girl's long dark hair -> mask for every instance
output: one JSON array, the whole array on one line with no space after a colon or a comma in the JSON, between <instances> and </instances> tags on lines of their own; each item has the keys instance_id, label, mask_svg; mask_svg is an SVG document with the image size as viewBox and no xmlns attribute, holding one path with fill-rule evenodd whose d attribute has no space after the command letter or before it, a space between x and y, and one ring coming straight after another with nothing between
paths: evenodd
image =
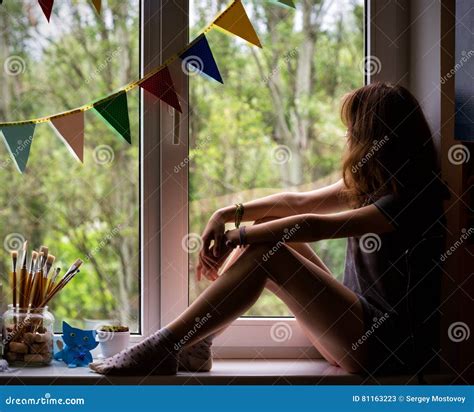
<instances>
[{"instance_id":1,"label":"girl's long dark hair","mask_svg":"<svg viewBox=\"0 0 474 412\"><path fill-rule=\"evenodd\" d=\"M354 207L360 207L372 196L378 197L391 193L399 193L408 185L414 185L434 178L433 172L438 172L435 148L428 123L416 98L404 87L387 83L377 82L360 88L349 93L343 97L341 108L341 118L347 129L347 145L343 160L343 177L346 187L345 195Z\"/></svg>"}]
</instances>

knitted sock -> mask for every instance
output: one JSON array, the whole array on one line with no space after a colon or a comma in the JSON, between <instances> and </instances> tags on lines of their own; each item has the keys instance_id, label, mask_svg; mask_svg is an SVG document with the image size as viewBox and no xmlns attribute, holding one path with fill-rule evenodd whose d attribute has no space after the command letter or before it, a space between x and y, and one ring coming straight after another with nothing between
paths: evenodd
<instances>
[{"instance_id":1,"label":"knitted sock","mask_svg":"<svg viewBox=\"0 0 474 412\"><path fill-rule=\"evenodd\" d=\"M134 346L130 347L115 355L102 361L98 361L90 364L89 367L97 373L111 375L169 375L176 374L178 363L177 359L179 352L175 350L174 346L175 340L169 330L163 328Z\"/></svg>"},{"instance_id":2,"label":"knitted sock","mask_svg":"<svg viewBox=\"0 0 474 412\"><path fill-rule=\"evenodd\" d=\"M182 371L193 372L207 372L211 370L213 362L213 357L211 348L213 341L213 335L212 335L190 346L187 346L180 352L179 357L178 369Z\"/></svg>"}]
</instances>

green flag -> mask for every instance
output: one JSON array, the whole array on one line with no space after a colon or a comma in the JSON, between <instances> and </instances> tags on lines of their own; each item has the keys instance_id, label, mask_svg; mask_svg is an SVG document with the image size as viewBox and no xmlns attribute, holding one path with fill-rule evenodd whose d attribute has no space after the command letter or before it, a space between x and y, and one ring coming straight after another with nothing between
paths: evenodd
<instances>
[{"instance_id":1,"label":"green flag","mask_svg":"<svg viewBox=\"0 0 474 412\"><path fill-rule=\"evenodd\" d=\"M30 149L36 124L23 124L21 125L3 126L1 129L4 141L13 160L20 173L23 173L26 168L30 152Z\"/></svg>"},{"instance_id":2,"label":"green flag","mask_svg":"<svg viewBox=\"0 0 474 412\"><path fill-rule=\"evenodd\" d=\"M102 118L106 120L107 124L130 144L131 144L131 136L129 119L128 108L127 95L125 91L118 93L114 98L94 104L94 109Z\"/></svg>"},{"instance_id":3,"label":"green flag","mask_svg":"<svg viewBox=\"0 0 474 412\"><path fill-rule=\"evenodd\" d=\"M296 7L293 0L270 0L271 3L286 7L293 8L295 9Z\"/></svg>"}]
</instances>

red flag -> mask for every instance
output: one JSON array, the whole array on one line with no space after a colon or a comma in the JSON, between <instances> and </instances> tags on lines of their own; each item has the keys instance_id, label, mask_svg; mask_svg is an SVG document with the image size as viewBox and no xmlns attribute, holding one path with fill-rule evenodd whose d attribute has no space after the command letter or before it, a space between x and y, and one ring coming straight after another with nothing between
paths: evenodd
<instances>
[{"instance_id":1,"label":"red flag","mask_svg":"<svg viewBox=\"0 0 474 412\"><path fill-rule=\"evenodd\" d=\"M165 67L157 73L146 80L140 84L140 87L159 98L161 100L174 108L178 111L182 113L181 107L175 89L168 67Z\"/></svg>"},{"instance_id":2,"label":"red flag","mask_svg":"<svg viewBox=\"0 0 474 412\"><path fill-rule=\"evenodd\" d=\"M50 17L51 15L54 2L54 0L38 0L39 4L41 7L46 18L47 18L48 22L50 21Z\"/></svg>"}]
</instances>

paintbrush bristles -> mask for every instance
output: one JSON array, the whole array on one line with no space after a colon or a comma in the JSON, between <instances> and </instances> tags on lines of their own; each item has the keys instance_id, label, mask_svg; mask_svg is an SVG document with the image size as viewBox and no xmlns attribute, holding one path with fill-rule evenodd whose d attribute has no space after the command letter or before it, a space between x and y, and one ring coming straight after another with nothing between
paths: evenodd
<instances>
[{"instance_id":1,"label":"paintbrush bristles","mask_svg":"<svg viewBox=\"0 0 474 412\"><path fill-rule=\"evenodd\" d=\"M45 274L44 273L45 277L47 277L55 260L55 256L53 255L49 255L47 258Z\"/></svg>"},{"instance_id":2,"label":"paintbrush bristles","mask_svg":"<svg viewBox=\"0 0 474 412\"><path fill-rule=\"evenodd\" d=\"M17 251L13 251L11 252L12 264L12 268L13 272L16 272L17 260L18 256L18 252Z\"/></svg>"},{"instance_id":3,"label":"paintbrush bristles","mask_svg":"<svg viewBox=\"0 0 474 412\"><path fill-rule=\"evenodd\" d=\"M23 244L22 251L23 255L22 256L22 267L25 268L26 268L27 262L27 253L28 243L26 240Z\"/></svg>"},{"instance_id":4,"label":"paintbrush bristles","mask_svg":"<svg viewBox=\"0 0 474 412\"><path fill-rule=\"evenodd\" d=\"M49 251L48 247L44 246L41 246L40 249L40 253L42 254L42 258L40 263L40 268L43 268L46 263L48 256L48 251Z\"/></svg>"},{"instance_id":5,"label":"paintbrush bristles","mask_svg":"<svg viewBox=\"0 0 474 412\"><path fill-rule=\"evenodd\" d=\"M71 266L68 270L64 276L65 277L70 274L74 272L82 265L83 261L81 259L77 259Z\"/></svg>"},{"instance_id":6,"label":"paintbrush bristles","mask_svg":"<svg viewBox=\"0 0 474 412\"><path fill-rule=\"evenodd\" d=\"M30 265L30 273L33 273L35 270L36 263L38 258L38 253L37 251L33 251Z\"/></svg>"}]
</instances>

